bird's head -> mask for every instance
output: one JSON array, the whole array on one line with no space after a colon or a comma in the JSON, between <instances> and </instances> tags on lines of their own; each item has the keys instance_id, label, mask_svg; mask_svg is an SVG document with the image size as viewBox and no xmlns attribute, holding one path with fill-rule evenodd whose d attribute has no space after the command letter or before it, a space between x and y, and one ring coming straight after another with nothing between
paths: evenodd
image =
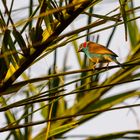
<instances>
[{"instance_id":1,"label":"bird's head","mask_svg":"<svg viewBox=\"0 0 140 140\"><path fill-rule=\"evenodd\" d=\"M87 48L89 42L85 42L81 44L80 45L78 51L79 52L83 52L84 48Z\"/></svg>"}]
</instances>

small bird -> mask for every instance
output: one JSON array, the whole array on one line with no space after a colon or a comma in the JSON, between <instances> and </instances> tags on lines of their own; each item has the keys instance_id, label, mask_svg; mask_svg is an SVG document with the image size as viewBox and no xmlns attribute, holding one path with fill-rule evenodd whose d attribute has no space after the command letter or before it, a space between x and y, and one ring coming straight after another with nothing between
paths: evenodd
<instances>
[{"instance_id":1,"label":"small bird","mask_svg":"<svg viewBox=\"0 0 140 140\"><path fill-rule=\"evenodd\" d=\"M117 54L116 54L112 51L109 49L108 49L102 45L89 41L87 42L85 42L80 45L78 52L84 52L89 59L90 61L94 63L94 69L96 65L96 64L101 63L107 63L107 67L109 64L109 62L114 62L118 64L119 66L123 68L122 64L121 64L117 61L116 57L118 57Z\"/></svg>"}]
</instances>

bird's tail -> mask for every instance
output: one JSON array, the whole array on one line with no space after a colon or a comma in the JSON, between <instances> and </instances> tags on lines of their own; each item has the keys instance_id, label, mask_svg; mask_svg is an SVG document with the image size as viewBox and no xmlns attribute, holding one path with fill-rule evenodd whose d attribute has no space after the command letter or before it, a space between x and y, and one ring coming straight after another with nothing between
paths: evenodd
<instances>
[{"instance_id":1,"label":"bird's tail","mask_svg":"<svg viewBox=\"0 0 140 140\"><path fill-rule=\"evenodd\" d=\"M124 68L123 64L119 63L115 58L114 62L115 62L121 67L124 69Z\"/></svg>"}]
</instances>

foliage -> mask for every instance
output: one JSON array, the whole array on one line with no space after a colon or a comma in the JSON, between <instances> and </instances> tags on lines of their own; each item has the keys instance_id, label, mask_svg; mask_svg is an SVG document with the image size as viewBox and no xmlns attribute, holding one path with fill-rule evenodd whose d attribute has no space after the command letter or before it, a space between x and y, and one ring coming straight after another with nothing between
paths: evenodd
<instances>
[{"instance_id":1,"label":"foliage","mask_svg":"<svg viewBox=\"0 0 140 140\"><path fill-rule=\"evenodd\" d=\"M116 95L105 96L111 89L120 85L125 86L126 83L132 83L140 80L139 68L140 60L140 34L136 20L140 17L136 14L140 7L134 6L134 0L118 0L118 2L113 2L115 8L111 11L108 6L104 14L96 14L96 6L100 7L102 4L110 5L102 0L57 0L48 0L29 1L29 7L21 9L13 10L18 2L13 0L9 1L2 0L0 6L4 6L4 11L0 10L0 39L1 43L0 58L0 91L1 115L5 120L6 125L0 128L0 132L8 132L5 139L18 139L22 140L26 139L41 140L63 138L63 139L68 138L64 135L69 131L94 118L107 111L118 110L125 108L135 107L140 105L118 107L114 107L124 102L125 100L139 96L140 92L136 86L134 89L129 88L125 91L118 92ZM86 56L82 57L77 52L79 44L78 40L80 39L86 41L90 40L98 43L103 31L108 31L107 41L106 46L109 47L120 24L124 26L125 41L129 38L130 44L130 50L125 60L124 64L125 69L116 69L120 66L112 66L104 67L102 64L94 70L91 68ZM93 132L93 136L86 136L85 139L92 140L105 139L109 140L123 138L129 139L133 138L137 140L140 133L139 129L130 131L118 132L97 136ZM70 59L70 61L76 62L80 69L71 71L67 64L69 60L70 51L65 49L69 42L72 44L74 49L72 54L76 56L75 60ZM31 76L33 72L40 73L36 69L36 65L43 63L43 61L48 62L51 57L51 66L44 66L44 71L47 71L47 75L38 75L35 77ZM18 18L17 22L12 14L21 10L25 11L26 17ZM34 137L34 126L41 126L39 125L44 124L38 132ZM101 77L113 69L115 70L110 76L106 77L101 81ZM69 26L78 23L75 29L68 31ZM68 99L70 95L73 95L73 101L70 107ZM59 52L59 48L62 48L64 54L64 59L60 60L62 54ZM80 18L87 22L85 26L81 26ZM64 64L60 71L59 64L60 61ZM73 85L73 89L68 87Z\"/></svg>"}]
</instances>

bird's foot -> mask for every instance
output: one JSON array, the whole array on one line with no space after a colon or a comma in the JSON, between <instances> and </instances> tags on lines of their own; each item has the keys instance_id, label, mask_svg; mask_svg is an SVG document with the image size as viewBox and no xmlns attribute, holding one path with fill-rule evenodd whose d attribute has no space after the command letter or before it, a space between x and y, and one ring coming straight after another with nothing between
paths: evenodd
<instances>
[{"instance_id":1,"label":"bird's foot","mask_svg":"<svg viewBox=\"0 0 140 140\"><path fill-rule=\"evenodd\" d=\"M92 69L93 69L94 72L96 68L96 65L93 65Z\"/></svg>"},{"instance_id":2,"label":"bird's foot","mask_svg":"<svg viewBox=\"0 0 140 140\"><path fill-rule=\"evenodd\" d=\"M108 68L109 64L110 63L107 63L106 68L107 72L109 70L109 66Z\"/></svg>"}]
</instances>

